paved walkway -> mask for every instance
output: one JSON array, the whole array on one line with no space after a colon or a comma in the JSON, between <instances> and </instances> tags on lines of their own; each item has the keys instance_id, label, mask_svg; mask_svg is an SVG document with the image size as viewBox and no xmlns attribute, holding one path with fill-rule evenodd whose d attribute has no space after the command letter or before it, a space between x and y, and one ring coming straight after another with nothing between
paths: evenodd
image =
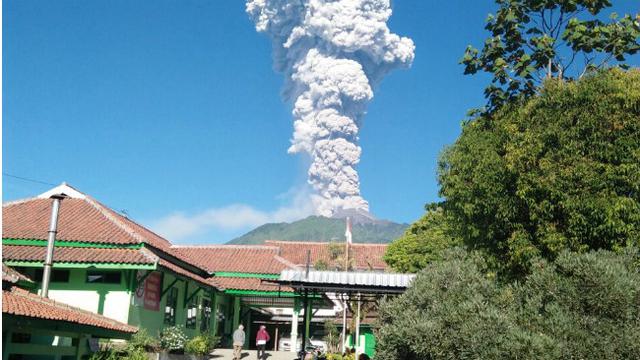
<instances>
[{"instance_id":1,"label":"paved walkway","mask_svg":"<svg viewBox=\"0 0 640 360\"><path fill-rule=\"evenodd\" d=\"M276 351L267 351L268 356L266 360L293 360L297 357L295 354L290 352ZM229 359L229 360L233 359L233 349L215 349L210 358L211 360L218 359ZM257 360L257 354L256 350L243 350L242 355L242 360Z\"/></svg>"}]
</instances>

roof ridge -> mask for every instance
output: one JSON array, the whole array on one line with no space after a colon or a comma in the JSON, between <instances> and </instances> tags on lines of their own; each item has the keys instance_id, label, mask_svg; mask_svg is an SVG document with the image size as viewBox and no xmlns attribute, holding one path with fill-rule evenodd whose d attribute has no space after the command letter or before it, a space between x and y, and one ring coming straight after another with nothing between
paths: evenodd
<instances>
[{"instance_id":1,"label":"roof ridge","mask_svg":"<svg viewBox=\"0 0 640 360\"><path fill-rule=\"evenodd\" d=\"M281 244L293 244L314 245L337 244L343 245L345 243L341 241L340 242L328 241L322 242L324 241L309 241L297 240L293 241L283 240L265 240L265 243L270 242L268 243ZM390 244L380 243L351 243L350 246L387 246ZM276 244L272 246L277 246Z\"/></svg>"},{"instance_id":2,"label":"roof ridge","mask_svg":"<svg viewBox=\"0 0 640 360\"><path fill-rule=\"evenodd\" d=\"M279 247L275 246L263 245L253 245L225 244L210 244L206 245L172 245L171 248L176 249L248 249L269 250L279 250Z\"/></svg>"},{"instance_id":3,"label":"roof ridge","mask_svg":"<svg viewBox=\"0 0 640 360\"><path fill-rule=\"evenodd\" d=\"M149 241L146 238L139 234L134 230L130 228L127 224L122 223L111 211L113 211L95 199L88 195L87 194L84 200L91 205L97 210L106 218L124 231L131 236L140 243Z\"/></svg>"},{"instance_id":4,"label":"roof ridge","mask_svg":"<svg viewBox=\"0 0 640 360\"><path fill-rule=\"evenodd\" d=\"M151 261L152 261L156 264L157 264L159 260L159 256L158 256L150 250L149 250L144 247L142 247L139 251L142 255Z\"/></svg>"},{"instance_id":5,"label":"roof ridge","mask_svg":"<svg viewBox=\"0 0 640 360\"><path fill-rule=\"evenodd\" d=\"M274 258L278 261L285 265L291 269L300 269L300 266L299 266L288 260L279 255L275 255Z\"/></svg>"},{"instance_id":6,"label":"roof ridge","mask_svg":"<svg viewBox=\"0 0 640 360\"><path fill-rule=\"evenodd\" d=\"M6 207L19 204L25 203L30 201L39 200L41 199L37 197L29 197L31 198L26 198L13 200L11 201L3 202L2 206L3 208Z\"/></svg>"},{"instance_id":7,"label":"roof ridge","mask_svg":"<svg viewBox=\"0 0 640 360\"><path fill-rule=\"evenodd\" d=\"M286 240L278 240L268 239L263 242L278 243L299 244L307 244L318 245L334 243L343 243L341 242L335 242L325 241L327 242L319 241L314 241L294 240L290 240L292 241Z\"/></svg>"}]
</instances>

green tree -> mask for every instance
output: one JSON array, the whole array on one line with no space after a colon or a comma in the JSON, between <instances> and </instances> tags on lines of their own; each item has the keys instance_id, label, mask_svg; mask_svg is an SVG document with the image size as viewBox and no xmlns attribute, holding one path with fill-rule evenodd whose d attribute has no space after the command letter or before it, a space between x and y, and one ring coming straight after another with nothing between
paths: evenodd
<instances>
[{"instance_id":1,"label":"green tree","mask_svg":"<svg viewBox=\"0 0 640 360\"><path fill-rule=\"evenodd\" d=\"M458 140L442 154L439 167L440 194L444 199L443 208L467 246L485 251L498 265L516 275L525 273L531 260L540 256L552 259L564 249L581 252L590 249L620 249L640 242L640 71L612 69L569 83L548 82L541 94L521 106L507 106L494 114L481 116L466 123Z\"/></svg>"},{"instance_id":2,"label":"green tree","mask_svg":"<svg viewBox=\"0 0 640 360\"><path fill-rule=\"evenodd\" d=\"M640 352L640 274L634 262L638 257L637 251L629 251L623 254L601 251L584 254L564 252L553 262L539 261L529 276L521 282L503 283L488 271L488 267L481 256L458 249L448 253L445 260L432 263L419 273L412 286L406 293L381 304L377 329L376 360L459 359L637 359Z\"/></svg>"},{"instance_id":3,"label":"green tree","mask_svg":"<svg viewBox=\"0 0 640 360\"><path fill-rule=\"evenodd\" d=\"M388 247L384 257L385 262L396 271L403 272L416 272L423 268L428 264L433 261L441 259L442 253L445 249L461 244L461 239L454 235L442 209L436 205L429 205L427 208L427 213L419 220L411 225L402 236L391 243Z\"/></svg>"},{"instance_id":4,"label":"green tree","mask_svg":"<svg viewBox=\"0 0 640 360\"><path fill-rule=\"evenodd\" d=\"M494 110L511 100L533 96L545 78L571 79L582 76L586 71L613 64L623 64L627 56L637 53L640 49L640 15L625 15L620 18L613 12L608 22L602 21L600 16L603 10L611 6L610 0L496 0L498 7L496 14L489 14L485 28L492 34L486 40L481 50L468 46L460 62L465 65L465 74L474 74L480 71L490 73L493 77L491 83L484 91L488 101L488 111ZM581 68L577 64L584 64Z\"/></svg>"}]
</instances>

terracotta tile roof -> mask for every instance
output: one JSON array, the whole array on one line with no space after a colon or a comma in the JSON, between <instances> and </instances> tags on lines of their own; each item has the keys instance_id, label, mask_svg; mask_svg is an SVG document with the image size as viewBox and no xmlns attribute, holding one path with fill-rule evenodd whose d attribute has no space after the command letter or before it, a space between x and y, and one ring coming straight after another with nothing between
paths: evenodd
<instances>
[{"instance_id":1,"label":"terracotta tile roof","mask_svg":"<svg viewBox=\"0 0 640 360\"><path fill-rule=\"evenodd\" d=\"M77 241L97 243L126 244L146 243L160 249L168 249L171 244L165 239L138 224L103 205L85 194L84 198L67 198L61 201L59 213L57 239L65 241ZM25 200L3 204L2 219L2 238L46 240L50 223L51 208L53 200L48 198L33 198Z\"/></svg>"},{"instance_id":2,"label":"terracotta tile roof","mask_svg":"<svg viewBox=\"0 0 640 360\"><path fill-rule=\"evenodd\" d=\"M220 272L236 272L266 274L278 274L283 270L295 266L278 255L278 247L262 246L238 245L208 245L206 246L175 246L171 249L186 258L192 263L207 270L211 273Z\"/></svg>"},{"instance_id":3,"label":"terracotta tile roof","mask_svg":"<svg viewBox=\"0 0 640 360\"><path fill-rule=\"evenodd\" d=\"M329 248L330 243L322 242L303 242L289 241L267 240L264 245L278 247L280 250L280 256L299 266L306 266L307 250L311 250L311 266L320 260L324 261L331 266L335 261L331 259ZM350 245L350 258L355 259L355 266L356 270L386 270L387 266L383 259L387 246L386 244L369 244L355 243ZM344 249L344 244L341 244Z\"/></svg>"},{"instance_id":4,"label":"terracotta tile roof","mask_svg":"<svg viewBox=\"0 0 640 360\"><path fill-rule=\"evenodd\" d=\"M99 248L56 247L54 253L54 262L93 263L145 264L154 264L155 260L154 256L142 249L121 249ZM46 247L42 246L30 246L2 245L2 256L3 260L44 262Z\"/></svg>"},{"instance_id":5,"label":"terracotta tile roof","mask_svg":"<svg viewBox=\"0 0 640 360\"><path fill-rule=\"evenodd\" d=\"M30 293L25 290L16 287L12 287L9 291L2 291L2 309L3 315L5 314L50 320L63 321L78 324L85 325L127 333L133 333L137 332L137 328L108 318L101 315L96 314L83 310Z\"/></svg>"},{"instance_id":6,"label":"terracotta tile roof","mask_svg":"<svg viewBox=\"0 0 640 360\"><path fill-rule=\"evenodd\" d=\"M217 288L216 283L204 278L168 261L160 258L158 262L159 265L177 274L182 276L187 277L195 281L196 281L205 286L213 286Z\"/></svg>"},{"instance_id":7,"label":"terracotta tile roof","mask_svg":"<svg viewBox=\"0 0 640 360\"><path fill-rule=\"evenodd\" d=\"M261 291L272 291L289 292L293 292L293 288L282 286L279 289L278 285L264 282L257 278L249 278L227 277L215 277L210 280L214 281L218 286L223 288L226 290L238 290Z\"/></svg>"},{"instance_id":8,"label":"terracotta tile roof","mask_svg":"<svg viewBox=\"0 0 640 360\"><path fill-rule=\"evenodd\" d=\"M31 279L17 271L7 266L3 263L2 266L2 281L11 282L9 283L14 283L14 284L21 280L30 283L34 283Z\"/></svg>"}]
</instances>

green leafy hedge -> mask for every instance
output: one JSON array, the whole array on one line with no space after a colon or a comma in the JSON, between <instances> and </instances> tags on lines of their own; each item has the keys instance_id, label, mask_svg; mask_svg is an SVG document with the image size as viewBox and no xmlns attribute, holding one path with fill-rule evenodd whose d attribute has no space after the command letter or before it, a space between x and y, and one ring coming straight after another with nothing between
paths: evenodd
<instances>
[{"instance_id":1,"label":"green leafy hedge","mask_svg":"<svg viewBox=\"0 0 640 360\"><path fill-rule=\"evenodd\" d=\"M376 360L405 359L621 359L640 358L640 277L637 250L628 250L623 254L601 251L580 254L563 251L554 262L539 260L532 266L530 275L518 282L501 284L478 253L469 254L459 248L448 253L445 260L430 264L419 274L413 285L405 294L382 305L380 311Z\"/></svg>"}]
</instances>

